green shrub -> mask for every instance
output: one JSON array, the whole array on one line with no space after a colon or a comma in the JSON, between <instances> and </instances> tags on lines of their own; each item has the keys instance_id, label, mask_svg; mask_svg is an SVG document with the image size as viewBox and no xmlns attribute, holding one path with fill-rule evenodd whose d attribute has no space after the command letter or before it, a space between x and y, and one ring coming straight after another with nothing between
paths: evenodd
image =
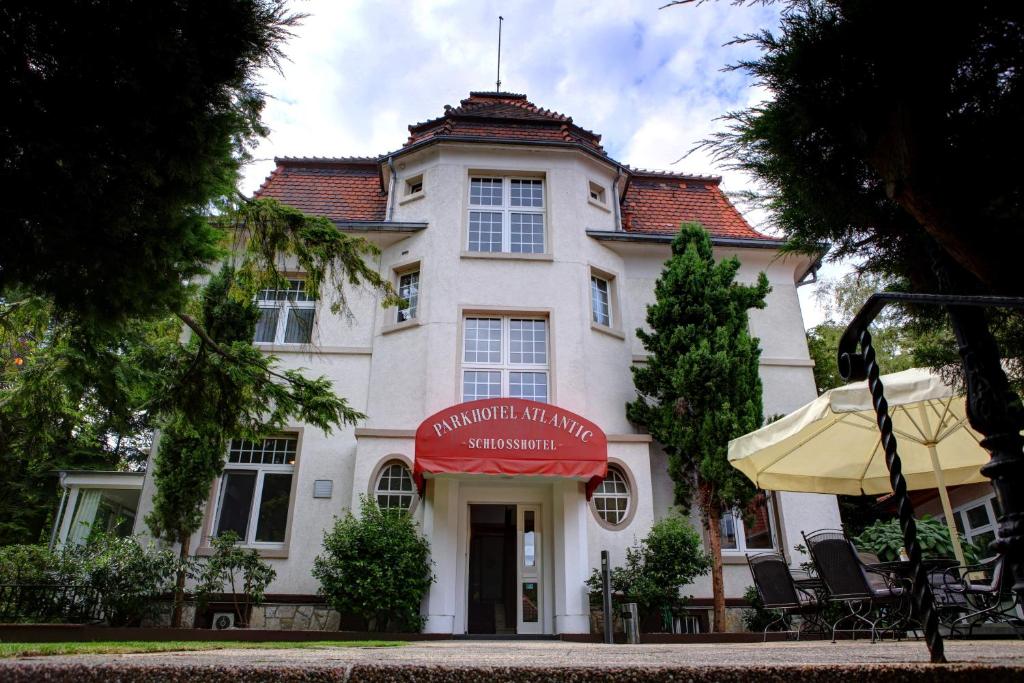
<instances>
[{"instance_id":1,"label":"green shrub","mask_svg":"<svg viewBox=\"0 0 1024 683\"><path fill-rule=\"evenodd\" d=\"M264 600L266 589L276 576L276 571L266 562L261 560L257 551L238 547L239 537L237 533L230 531L215 537L212 542L214 554L204 560L198 569L196 593L200 607L204 609L212 594L229 593L242 626L247 627L251 606L261 604Z\"/></svg>"},{"instance_id":2,"label":"green shrub","mask_svg":"<svg viewBox=\"0 0 1024 683\"><path fill-rule=\"evenodd\" d=\"M116 626L137 624L154 610L156 597L170 589L177 560L169 549L160 550L150 544L144 548L135 537L121 537L105 533L92 533L84 546L70 545L52 550L42 545L21 545L0 547L0 582L25 585L74 585L92 587L100 596L104 616L109 623ZM55 614L63 611L55 606Z\"/></svg>"},{"instance_id":3,"label":"green shrub","mask_svg":"<svg viewBox=\"0 0 1024 683\"><path fill-rule=\"evenodd\" d=\"M359 517L349 514L336 520L333 528L324 534L323 552L314 562L313 575L320 581L320 593L325 596L329 604L343 614L353 614L363 619L367 630L418 631L424 625L419 606L434 579L431 568L429 544L420 534L412 517L405 511L382 511L373 500L362 496Z\"/></svg>"},{"instance_id":4,"label":"green shrub","mask_svg":"<svg viewBox=\"0 0 1024 683\"><path fill-rule=\"evenodd\" d=\"M687 600L678 594L682 586L692 583L693 579L708 572L710 568L710 558L704 550L700 535L682 517L674 516L661 519L653 525L645 538L627 549L625 566L613 567L610 578L613 593L622 595L627 602L636 602L643 610L681 607ZM595 568L586 583L590 591L592 603L600 604L602 587L601 572Z\"/></svg>"},{"instance_id":5,"label":"green shrub","mask_svg":"<svg viewBox=\"0 0 1024 683\"><path fill-rule=\"evenodd\" d=\"M773 622L781 616L782 612L778 610L766 609L759 594L754 586L748 586L743 597L750 605L750 609L745 609L742 614L742 620L746 629L753 632L762 632ZM787 627L780 621L772 630L780 630Z\"/></svg>"},{"instance_id":6,"label":"green shrub","mask_svg":"<svg viewBox=\"0 0 1024 683\"><path fill-rule=\"evenodd\" d=\"M44 545L9 545L0 547L0 584L48 584L55 583L74 584L79 583L76 567L65 558L62 553L53 551Z\"/></svg>"},{"instance_id":7,"label":"green shrub","mask_svg":"<svg viewBox=\"0 0 1024 683\"><path fill-rule=\"evenodd\" d=\"M142 619L153 614L156 607L156 598L172 589L178 561L175 553L169 549L158 549L151 543L143 547L135 537L120 537L109 534L98 534L91 537L88 545L69 549L62 554L70 559L80 554L80 564L88 584L101 594L104 616L112 626L138 625Z\"/></svg>"},{"instance_id":8,"label":"green shrub","mask_svg":"<svg viewBox=\"0 0 1024 683\"><path fill-rule=\"evenodd\" d=\"M869 527L854 540L858 550L876 554L882 562L899 561L899 549L905 546L898 519L877 522ZM955 558L948 528L945 523L926 515L916 521L918 541L922 551L922 558L929 559ZM977 563L979 553L973 545L965 539L961 538L961 545L967 564Z\"/></svg>"}]
</instances>

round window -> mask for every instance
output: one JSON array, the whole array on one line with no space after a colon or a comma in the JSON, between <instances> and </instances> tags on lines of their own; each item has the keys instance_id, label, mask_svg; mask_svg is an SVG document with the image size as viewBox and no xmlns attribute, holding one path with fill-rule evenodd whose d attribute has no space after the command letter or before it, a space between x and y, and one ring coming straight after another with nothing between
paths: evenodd
<instances>
[{"instance_id":1,"label":"round window","mask_svg":"<svg viewBox=\"0 0 1024 683\"><path fill-rule=\"evenodd\" d=\"M374 491L374 495L378 505L382 509L396 509L409 510L412 506L416 493L411 474L408 467L400 461L395 460L386 464L380 469Z\"/></svg>"},{"instance_id":2,"label":"round window","mask_svg":"<svg viewBox=\"0 0 1024 683\"><path fill-rule=\"evenodd\" d=\"M628 480L622 471L614 467L609 467L606 477L596 489L593 495L594 506L599 516L610 525L620 525L628 516L631 500L631 493Z\"/></svg>"}]
</instances>

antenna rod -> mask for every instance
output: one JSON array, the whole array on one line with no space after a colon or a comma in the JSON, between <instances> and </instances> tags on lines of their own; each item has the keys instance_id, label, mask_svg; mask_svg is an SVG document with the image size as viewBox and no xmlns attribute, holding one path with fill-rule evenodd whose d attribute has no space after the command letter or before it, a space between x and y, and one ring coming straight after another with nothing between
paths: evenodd
<instances>
[{"instance_id":1,"label":"antenna rod","mask_svg":"<svg viewBox=\"0 0 1024 683\"><path fill-rule=\"evenodd\" d=\"M501 39L503 16L499 16L498 50L497 69L496 92L500 92L501 90L500 69L501 49Z\"/></svg>"}]
</instances>

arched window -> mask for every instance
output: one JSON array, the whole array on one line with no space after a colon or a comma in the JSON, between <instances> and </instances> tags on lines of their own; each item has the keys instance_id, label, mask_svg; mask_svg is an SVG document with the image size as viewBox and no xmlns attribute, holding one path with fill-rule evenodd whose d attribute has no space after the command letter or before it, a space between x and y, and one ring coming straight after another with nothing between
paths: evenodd
<instances>
[{"instance_id":1,"label":"arched window","mask_svg":"<svg viewBox=\"0 0 1024 683\"><path fill-rule=\"evenodd\" d=\"M409 510L412 506L415 495L415 489L410 471L406 464L398 460L392 460L385 464L379 471L374 491L374 495L378 505L382 509L396 509Z\"/></svg>"},{"instance_id":2,"label":"arched window","mask_svg":"<svg viewBox=\"0 0 1024 683\"><path fill-rule=\"evenodd\" d=\"M609 466L607 476L598 486L593 495L594 506L597 513L601 518L610 525L617 526L625 521L630 511L632 493L626 475L617 467Z\"/></svg>"}]
</instances>

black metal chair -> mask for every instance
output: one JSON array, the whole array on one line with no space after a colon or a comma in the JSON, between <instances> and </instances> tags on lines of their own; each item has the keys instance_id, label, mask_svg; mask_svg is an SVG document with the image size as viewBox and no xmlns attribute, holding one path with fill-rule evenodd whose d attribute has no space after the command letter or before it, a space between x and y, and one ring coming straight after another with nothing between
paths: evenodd
<instances>
[{"instance_id":1,"label":"black metal chair","mask_svg":"<svg viewBox=\"0 0 1024 683\"><path fill-rule=\"evenodd\" d=\"M967 628L967 637L971 636L975 627L986 622L1005 623L1012 628L1018 637L1024 638L1024 624L1017 610L1021 603L1019 597L1005 580L1006 576L1004 556L1000 555L985 560L977 564L947 569L942 576L941 592L944 602L955 605L956 611L949 610L942 622L948 626L952 634L961 635L963 626Z\"/></svg>"},{"instance_id":2,"label":"black metal chair","mask_svg":"<svg viewBox=\"0 0 1024 683\"><path fill-rule=\"evenodd\" d=\"M855 639L858 629L838 629L839 625L845 621L862 622L869 626L872 642L876 641L880 632L890 631L897 636L900 626L905 626L910 617L909 608L910 582L891 573L871 568L862 562L855 547L842 530L825 529L803 535L807 548L817 572L827 591L829 600L844 603L849 612L832 624L832 641L838 631L850 631Z\"/></svg>"},{"instance_id":3,"label":"black metal chair","mask_svg":"<svg viewBox=\"0 0 1024 683\"><path fill-rule=\"evenodd\" d=\"M763 640L767 641L767 632L778 623L786 626L785 633L795 633L797 641L802 633L807 630L806 626L822 625L817 618L820 613L821 606L814 594L797 586L784 557L780 553L769 552L746 556L753 579L755 588L765 608L780 611L780 616L765 627ZM803 618L798 629L793 629L789 619L793 615L801 615Z\"/></svg>"}]
</instances>

